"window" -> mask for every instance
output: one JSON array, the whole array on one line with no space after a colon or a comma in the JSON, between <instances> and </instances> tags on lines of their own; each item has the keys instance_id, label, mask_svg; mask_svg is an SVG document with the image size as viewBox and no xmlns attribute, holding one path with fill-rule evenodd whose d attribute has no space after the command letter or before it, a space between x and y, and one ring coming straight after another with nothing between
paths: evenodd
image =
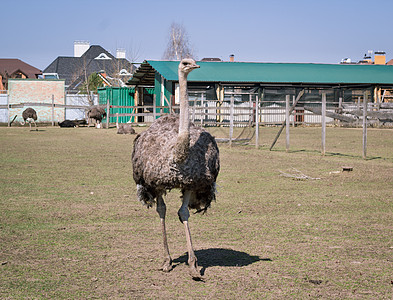
<instances>
[{"instance_id":1,"label":"window","mask_svg":"<svg viewBox=\"0 0 393 300\"><path fill-rule=\"evenodd\" d=\"M126 70L127 69L122 69L121 71L120 69L119 75L124 76L126 76L133 75Z\"/></svg>"},{"instance_id":2,"label":"window","mask_svg":"<svg viewBox=\"0 0 393 300\"><path fill-rule=\"evenodd\" d=\"M100 54L100 55L95 58L95 59L100 60L111 60L111 59L107 54L103 53Z\"/></svg>"}]
</instances>

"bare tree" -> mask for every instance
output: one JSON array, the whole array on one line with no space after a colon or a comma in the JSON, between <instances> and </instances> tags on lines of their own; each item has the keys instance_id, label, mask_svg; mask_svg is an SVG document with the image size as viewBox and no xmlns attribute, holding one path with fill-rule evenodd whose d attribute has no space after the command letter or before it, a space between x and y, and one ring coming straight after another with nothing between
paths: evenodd
<instances>
[{"instance_id":1,"label":"bare tree","mask_svg":"<svg viewBox=\"0 0 393 300\"><path fill-rule=\"evenodd\" d=\"M85 57L83 60L83 69L84 81L86 84L86 92L88 101L90 105L90 106L94 105L94 100L90 92L89 83L89 73L88 75L87 70L88 66Z\"/></svg>"},{"instance_id":2,"label":"bare tree","mask_svg":"<svg viewBox=\"0 0 393 300\"><path fill-rule=\"evenodd\" d=\"M131 42L128 47L127 50L127 59L131 62L132 66L133 68L134 66L134 64L137 63L141 56L141 46L140 44L136 44L132 42ZM134 68L130 71L133 73L134 72Z\"/></svg>"},{"instance_id":3,"label":"bare tree","mask_svg":"<svg viewBox=\"0 0 393 300\"><path fill-rule=\"evenodd\" d=\"M173 22L170 28L168 44L162 59L171 60L180 60L184 58L192 58L194 55L192 47L191 47L188 35L183 25Z\"/></svg>"},{"instance_id":4,"label":"bare tree","mask_svg":"<svg viewBox=\"0 0 393 300\"><path fill-rule=\"evenodd\" d=\"M81 91L86 94L87 94L87 99L90 106L94 106L94 100L90 92L90 88L88 84L87 85L89 78L90 74L88 72L89 63L84 56L83 59L79 62L79 66L75 69L73 75L72 73L71 81L72 91L76 92L77 91Z\"/></svg>"}]
</instances>

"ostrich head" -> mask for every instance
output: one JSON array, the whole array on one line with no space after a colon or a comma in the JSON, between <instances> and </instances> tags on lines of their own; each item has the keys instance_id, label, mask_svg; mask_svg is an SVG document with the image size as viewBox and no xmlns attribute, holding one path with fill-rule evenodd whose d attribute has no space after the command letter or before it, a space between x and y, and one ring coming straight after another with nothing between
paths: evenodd
<instances>
[{"instance_id":1,"label":"ostrich head","mask_svg":"<svg viewBox=\"0 0 393 300\"><path fill-rule=\"evenodd\" d=\"M195 60L194 60L190 58L184 58L186 59L182 59L179 65L179 73L182 73L187 75L193 70L197 68L200 68L200 66L196 64Z\"/></svg>"}]
</instances>

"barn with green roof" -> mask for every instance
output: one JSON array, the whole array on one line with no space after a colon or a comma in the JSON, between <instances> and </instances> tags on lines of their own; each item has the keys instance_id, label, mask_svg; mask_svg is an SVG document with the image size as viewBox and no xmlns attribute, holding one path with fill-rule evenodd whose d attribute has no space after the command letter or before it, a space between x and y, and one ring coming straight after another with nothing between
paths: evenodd
<instances>
[{"instance_id":1,"label":"barn with green roof","mask_svg":"<svg viewBox=\"0 0 393 300\"><path fill-rule=\"evenodd\" d=\"M326 93L329 101L336 101L340 98L345 102L356 101L357 97L365 91L369 91L370 101L386 101L390 99L393 86L393 66L385 65L337 64L290 63L268 63L199 61L200 68L192 72L188 77L188 87L190 96L201 94L208 100L225 101L227 92L237 92L243 95L248 93L261 95L261 101L274 101L274 99L283 99L287 94L296 96L300 91L305 90L303 100L315 101L322 92ZM156 105L168 106L177 104L178 75L177 74L179 61L162 61L145 60L127 83L141 89L137 104L142 105L149 105L153 97L149 96L145 99L143 89L148 88L153 88L156 101Z\"/></svg>"}]
</instances>

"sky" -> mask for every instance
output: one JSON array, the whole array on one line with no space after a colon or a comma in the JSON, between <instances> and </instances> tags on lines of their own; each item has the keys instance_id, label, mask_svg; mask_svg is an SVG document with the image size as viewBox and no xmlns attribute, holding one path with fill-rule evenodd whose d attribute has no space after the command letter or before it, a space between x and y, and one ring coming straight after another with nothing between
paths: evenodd
<instances>
[{"instance_id":1,"label":"sky","mask_svg":"<svg viewBox=\"0 0 393 300\"><path fill-rule=\"evenodd\" d=\"M99 45L115 55L117 48L126 49L128 59L138 62L145 60L161 60L167 45L170 27L173 22L181 24L187 32L189 40L197 59L208 57L217 57L227 61L232 53L237 61L258 62L309 63L338 63L344 58L350 58L354 61L361 60L368 50L385 51L388 60L393 58L392 18L393 0L292 0L209 0L138 0L104 0L1 0L2 31L0 37L0 58L17 58L39 69L43 70L59 56L73 56L73 41L89 41L91 45Z\"/></svg>"}]
</instances>

